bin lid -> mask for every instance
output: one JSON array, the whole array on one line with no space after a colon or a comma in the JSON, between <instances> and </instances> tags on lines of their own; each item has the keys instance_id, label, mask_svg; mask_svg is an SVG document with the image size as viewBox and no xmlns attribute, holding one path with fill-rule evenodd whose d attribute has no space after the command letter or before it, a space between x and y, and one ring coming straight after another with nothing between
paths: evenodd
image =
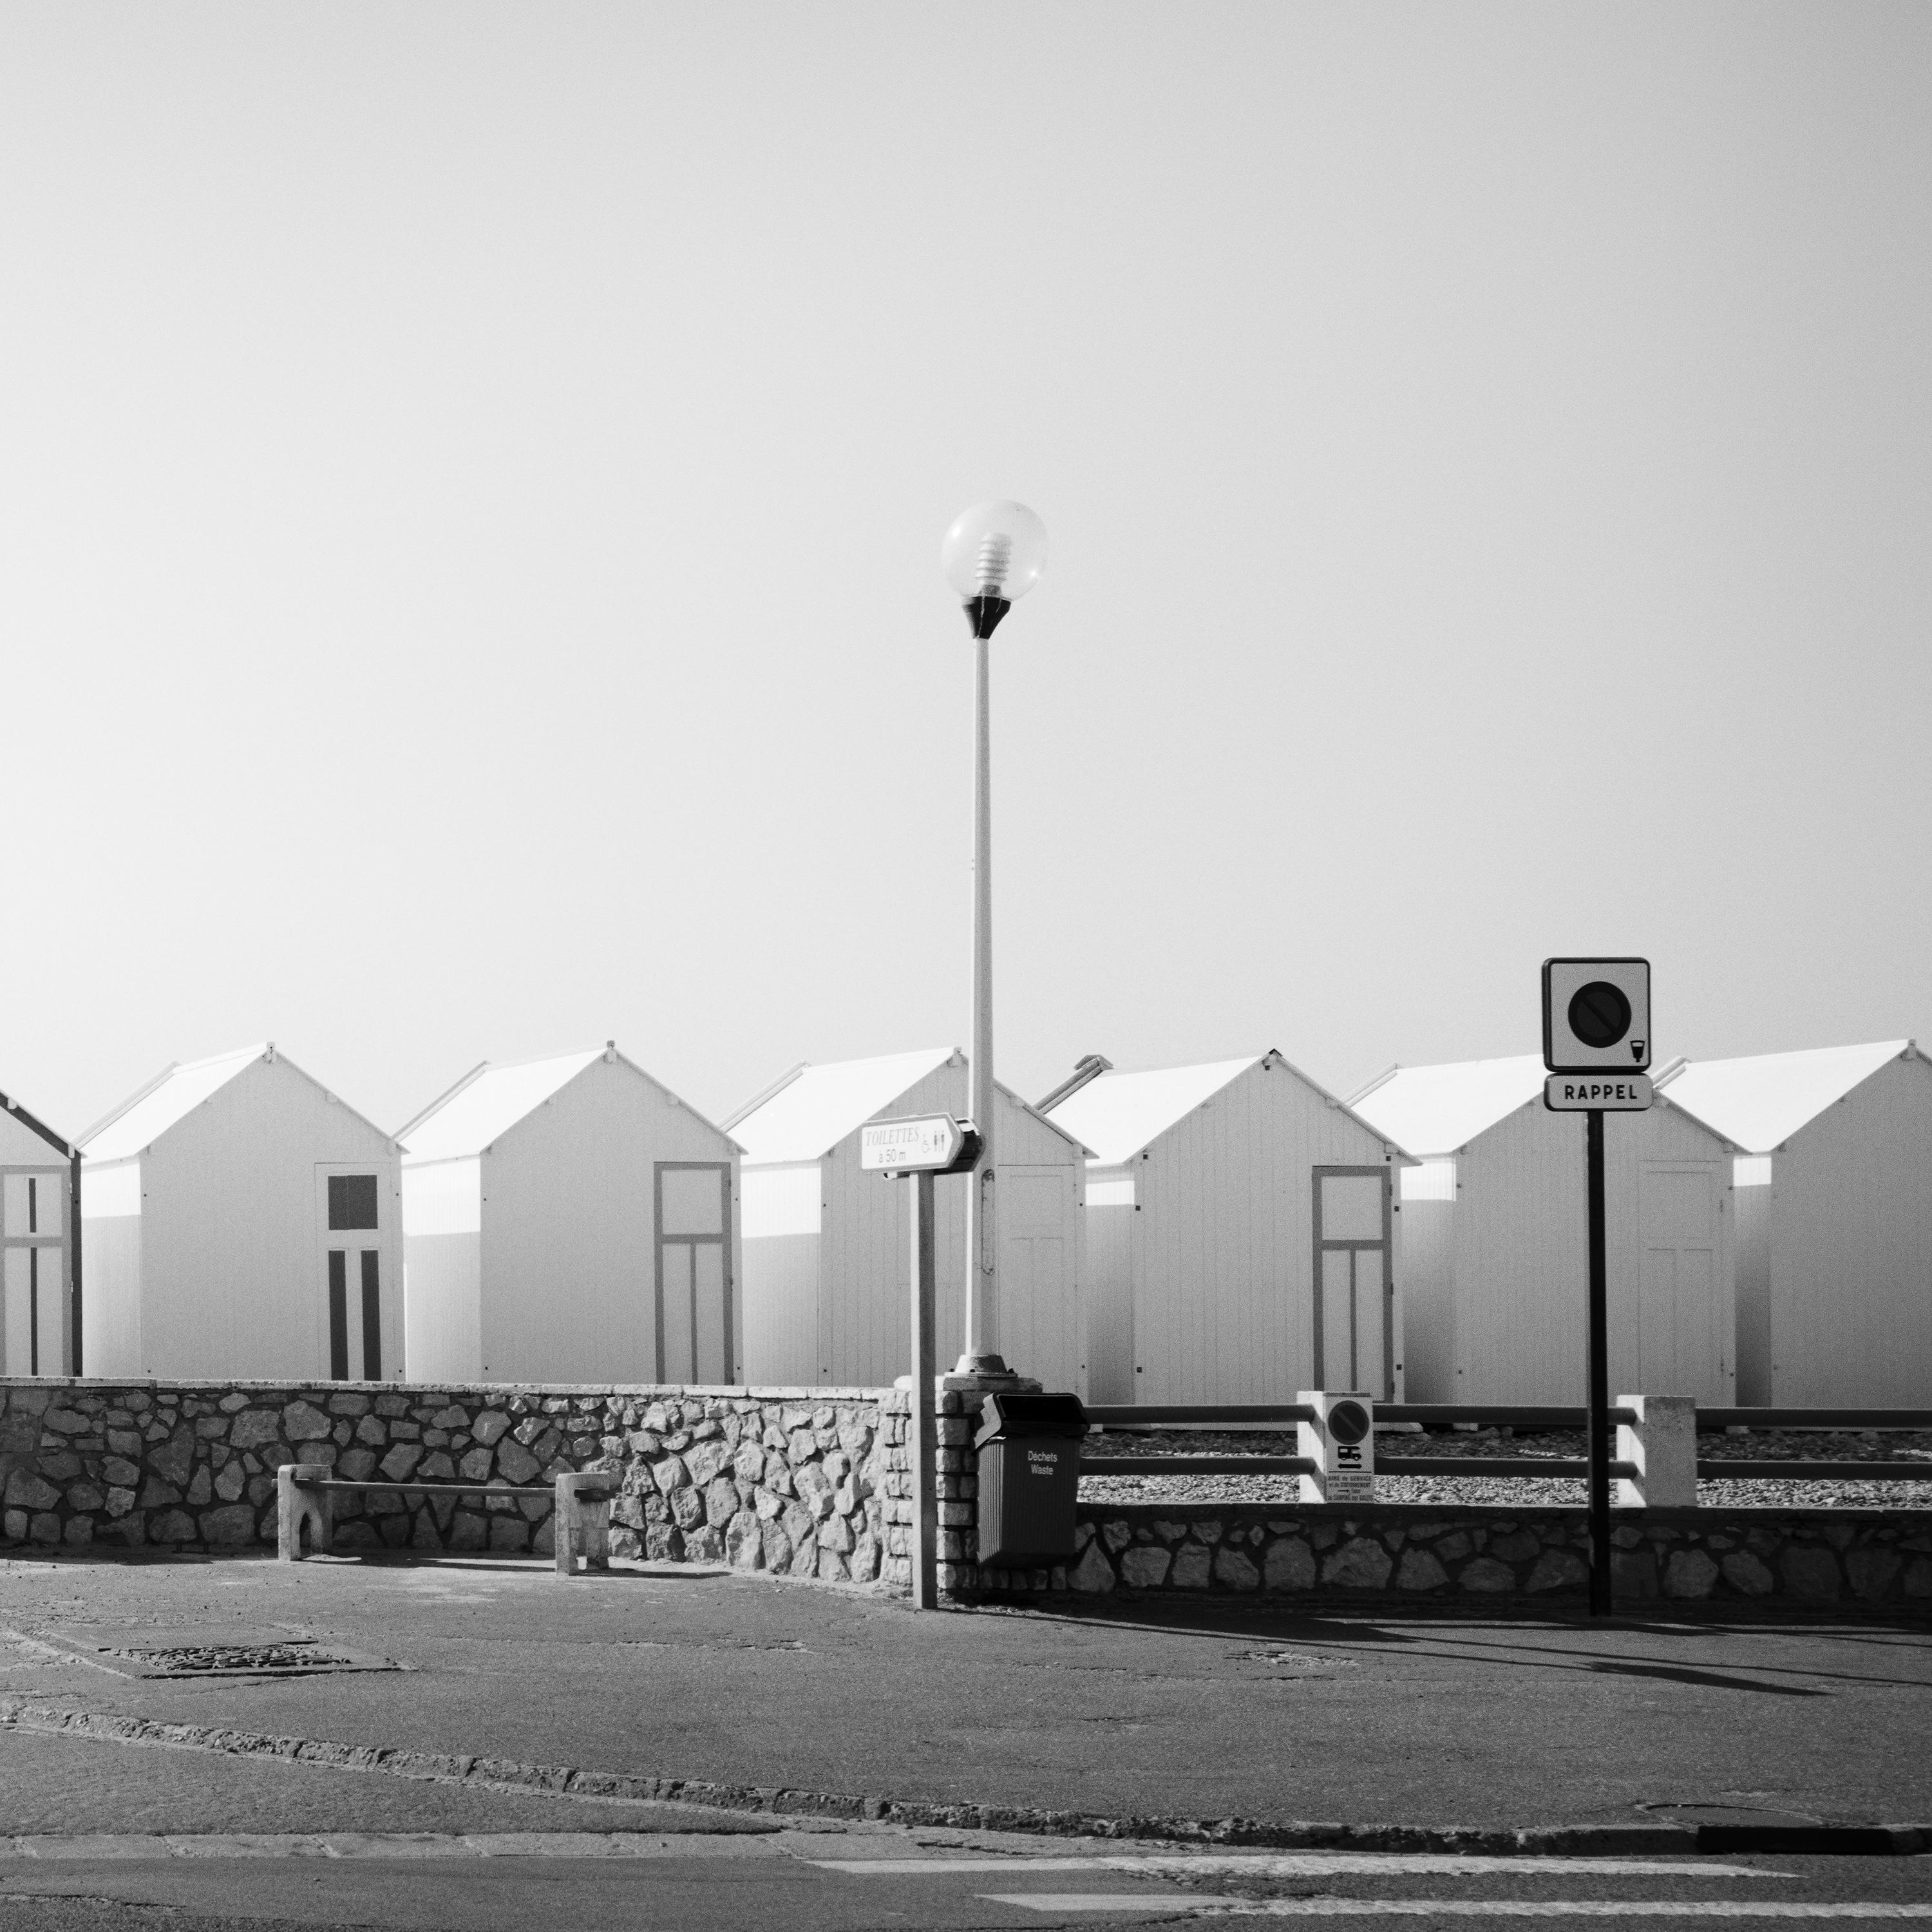
<instances>
[{"instance_id":1,"label":"bin lid","mask_svg":"<svg viewBox=\"0 0 1932 1932\"><path fill-rule=\"evenodd\" d=\"M1080 1399L1072 1393L1027 1394L993 1394L986 1396L984 1418L975 1438L976 1448L995 1441L1047 1437L1078 1439L1090 1431Z\"/></svg>"}]
</instances>

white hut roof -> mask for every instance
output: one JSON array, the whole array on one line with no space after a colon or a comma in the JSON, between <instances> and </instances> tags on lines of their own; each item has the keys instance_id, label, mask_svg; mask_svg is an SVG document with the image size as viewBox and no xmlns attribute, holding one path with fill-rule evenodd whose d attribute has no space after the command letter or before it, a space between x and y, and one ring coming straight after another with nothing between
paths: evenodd
<instances>
[{"instance_id":1,"label":"white hut roof","mask_svg":"<svg viewBox=\"0 0 1932 1932\"><path fill-rule=\"evenodd\" d=\"M65 1156L70 1156L76 1151L76 1147L10 1096L0 1092L0 1108L37 1136Z\"/></svg>"},{"instance_id":2,"label":"white hut roof","mask_svg":"<svg viewBox=\"0 0 1932 1932\"><path fill-rule=\"evenodd\" d=\"M1370 1124L1409 1150L1423 1156L1450 1155L1541 1094L1546 1074L1540 1057L1530 1054L1427 1066L1394 1067L1352 1096L1349 1104Z\"/></svg>"},{"instance_id":3,"label":"white hut roof","mask_svg":"<svg viewBox=\"0 0 1932 1932\"><path fill-rule=\"evenodd\" d=\"M1906 1039L1845 1046L1702 1061L1682 1061L1659 1074L1658 1082L1672 1103L1749 1153L1772 1152L1823 1111L1865 1081L1888 1062L1914 1052L1914 1042Z\"/></svg>"},{"instance_id":4,"label":"white hut roof","mask_svg":"<svg viewBox=\"0 0 1932 1932\"><path fill-rule=\"evenodd\" d=\"M822 1159L844 1139L940 1066L965 1060L959 1048L950 1047L818 1065L802 1062L726 1120L726 1126L751 1164L803 1163ZM995 1089L1008 1102L1040 1120L1084 1156L1090 1151L1064 1124L1046 1116L998 1081Z\"/></svg>"},{"instance_id":5,"label":"white hut roof","mask_svg":"<svg viewBox=\"0 0 1932 1932\"><path fill-rule=\"evenodd\" d=\"M266 1060L284 1065L325 1094L330 1091L266 1042L194 1062L172 1064L88 1131L80 1144L85 1160L103 1163L138 1155L252 1064ZM390 1136L352 1108L345 1108L386 1142Z\"/></svg>"},{"instance_id":6,"label":"white hut roof","mask_svg":"<svg viewBox=\"0 0 1932 1932\"><path fill-rule=\"evenodd\" d=\"M459 1158L480 1154L505 1132L554 1095L604 1052L601 1048L499 1065L484 1063L406 1126L398 1135L406 1154L416 1161Z\"/></svg>"},{"instance_id":7,"label":"white hut roof","mask_svg":"<svg viewBox=\"0 0 1932 1932\"><path fill-rule=\"evenodd\" d=\"M1104 1072L1080 1088L1052 1110L1049 1119L1089 1145L1102 1165L1114 1166L1130 1159L1173 1125L1267 1056L1253 1055L1238 1059L1136 1072Z\"/></svg>"},{"instance_id":8,"label":"white hut roof","mask_svg":"<svg viewBox=\"0 0 1932 1932\"><path fill-rule=\"evenodd\" d=\"M1264 1053L1232 1060L1137 1072L1107 1072L1085 1083L1052 1108L1047 1118L1089 1146L1099 1166L1112 1166L1127 1161L1246 1071L1264 1062L1272 1062L1334 1106L1350 1113L1366 1130L1387 1139L1380 1130L1271 1048Z\"/></svg>"},{"instance_id":9,"label":"white hut roof","mask_svg":"<svg viewBox=\"0 0 1932 1932\"><path fill-rule=\"evenodd\" d=\"M953 1058L956 1048L950 1046L819 1065L801 1063L780 1083L728 1120L728 1131L744 1148L748 1162L802 1162L820 1160L850 1134L914 1085Z\"/></svg>"}]
</instances>

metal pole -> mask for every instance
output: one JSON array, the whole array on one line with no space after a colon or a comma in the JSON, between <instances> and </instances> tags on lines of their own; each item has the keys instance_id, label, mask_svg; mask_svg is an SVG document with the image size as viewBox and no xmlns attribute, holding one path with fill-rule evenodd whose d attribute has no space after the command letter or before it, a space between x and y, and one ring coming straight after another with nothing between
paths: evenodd
<instances>
[{"instance_id":1,"label":"metal pole","mask_svg":"<svg viewBox=\"0 0 1932 1932\"><path fill-rule=\"evenodd\" d=\"M956 1364L958 1373L1003 1372L1006 1365L993 1346L997 1333L994 1137L989 698L989 639L975 624L975 738L972 1021L970 1050L970 1108L981 1149L970 1182L967 1216L964 1352Z\"/></svg>"},{"instance_id":2,"label":"metal pole","mask_svg":"<svg viewBox=\"0 0 1932 1932\"><path fill-rule=\"evenodd\" d=\"M935 1369L936 1250L934 1175L928 1171L911 1175L911 1404L908 1433L913 1496L911 1576L914 1609L937 1608L938 1505L936 1474L937 1432L934 1407Z\"/></svg>"},{"instance_id":3,"label":"metal pole","mask_svg":"<svg viewBox=\"0 0 1932 1932\"><path fill-rule=\"evenodd\" d=\"M1604 1139L1604 1112L1593 1108L1586 1112L1588 1286L1587 1438L1588 1448L1588 1510L1591 1546L1589 1608L1592 1617L1612 1614L1608 1340Z\"/></svg>"}]
</instances>

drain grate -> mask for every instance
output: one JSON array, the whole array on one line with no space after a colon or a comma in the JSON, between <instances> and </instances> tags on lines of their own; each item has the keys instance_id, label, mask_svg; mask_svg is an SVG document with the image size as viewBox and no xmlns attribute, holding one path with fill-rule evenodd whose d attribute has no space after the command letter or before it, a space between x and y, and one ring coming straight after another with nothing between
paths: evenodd
<instances>
[{"instance_id":1,"label":"drain grate","mask_svg":"<svg viewBox=\"0 0 1932 1932\"><path fill-rule=\"evenodd\" d=\"M140 1664L149 1670L172 1674L302 1672L352 1666L352 1660L319 1649L310 1640L238 1646L189 1646L153 1648L103 1646L103 1654Z\"/></svg>"},{"instance_id":2,"label":"drain grate","mask_svg":"<svg viewBox=\"0 0 1932 1932\"><path fill-rule=\"evenodd\" d=\"M336 1673L399 1670L406 1668L392 1660L311 1636L260 1629L228 1635L190 1628L158 1631L131 1630L124 1624L118 1629L73 1626L34 1634L7 1633L54 1658L65 1658L121 1676L200 1681L228 1678L262 1681Z\"/></svg>"}]
</instances>

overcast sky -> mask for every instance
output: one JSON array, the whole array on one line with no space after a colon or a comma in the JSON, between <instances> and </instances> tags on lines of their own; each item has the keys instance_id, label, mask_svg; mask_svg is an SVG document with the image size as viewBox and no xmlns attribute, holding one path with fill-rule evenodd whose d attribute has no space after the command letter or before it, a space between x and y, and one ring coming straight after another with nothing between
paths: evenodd
<instances>
[{"instance_id":1,"label":"overcast sky","mask_svg":"<svg viewBox=\"0 0 1932 1932\"><path fill-rule=\"evenodd\" d=\"M1053 555L994 643L998 1072L1036 1095L1089 1050L1131 1069L1277 1048L1338 1089L1403 1063L1535 1050L1540 958L1600 949L1654 958L1658 1054L1741 1053L1931 1031L1932 640L1932 10L1922 4L1138 5L8 4L0 14L0 747L7 783L0 1087L74 1133L160 1066L266 1037L390 1128L478 1062L617 1041L698 1107L718 1115L791 1064L963 1040L968 1030L970 638L937 569L940 535L967 503L1010 494L1042 514Z\"/></svg>"}]
</instances>

